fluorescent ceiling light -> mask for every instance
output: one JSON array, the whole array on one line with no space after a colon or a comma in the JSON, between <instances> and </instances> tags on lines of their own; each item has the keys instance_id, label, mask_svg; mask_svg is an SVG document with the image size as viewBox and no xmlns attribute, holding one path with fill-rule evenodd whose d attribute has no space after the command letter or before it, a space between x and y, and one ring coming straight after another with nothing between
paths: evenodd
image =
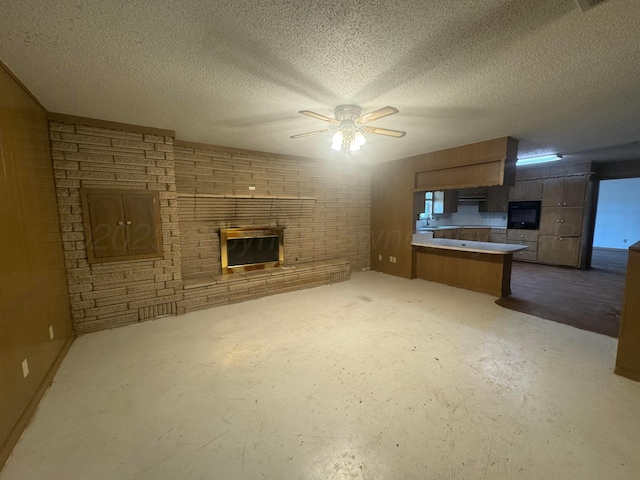
<instances>
[{"instance_id":1,"label":"fluorescent ceiling light","mask_svg":"<svg viewBox=\"0 0 640 480\"><path fill-rule=\"evenodd\" d=\"M519 159L517 159L516 166L528 165L540 163L550 162L560 160L563 156L559 154L546 154L548 155L537 156Z\"/></svg>"}]
</instances>

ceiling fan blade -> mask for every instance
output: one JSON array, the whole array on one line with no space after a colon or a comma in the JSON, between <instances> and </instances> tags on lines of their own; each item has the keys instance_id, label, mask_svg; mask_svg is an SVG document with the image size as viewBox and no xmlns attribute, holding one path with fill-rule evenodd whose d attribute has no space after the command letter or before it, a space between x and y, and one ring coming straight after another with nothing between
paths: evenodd
<instances>
[{"instance_id":1,"label":"ceiling fan blade","mask_svg":"<svg viewBox=\"0 0 640 480\"><path fill-rule=\"evenodd\" d=\"M386 106L376 110L368 113L359 117L356 121L360 123L365 123L379 119L394 114L399 113L399 111L396 107Z\"/></svg>"},{"instance_id":2,"label":"ceiling fan blade","mask_svg":"<svg viewBox=\"0 0 640 480\"><path fill-rule=\"evenodd\" d=\"M329 129L326 129L322 130L315 131L299 134L298 134L290 136L291 139L301 138L304 137L319 134L324 133L329 131Z\"/></svg>"},{"instance_id":3,"label":"ceiling fan blade","mask_svg":"<svg viewBox=\"0 0 640 480\"><path fill-rule=\"evenodd\" d=\"M407 132L377 127L364 127L364 132L370 133L387 136L398 138L404 137Z\"/></svg>"},{"instance_id":4,"label":"ceiling fan blade","mask_svg":"<svg viewBox=\"0 0 640 480\"><path fill-rule=\"evenodd\" d=\"M318 114L318 113L306 110L302 110L298 112L298 113L309 116L313 118L327 122L334 124L340 123L336 120L331 118L324 115Z\"/></svg>"}]
</instances>

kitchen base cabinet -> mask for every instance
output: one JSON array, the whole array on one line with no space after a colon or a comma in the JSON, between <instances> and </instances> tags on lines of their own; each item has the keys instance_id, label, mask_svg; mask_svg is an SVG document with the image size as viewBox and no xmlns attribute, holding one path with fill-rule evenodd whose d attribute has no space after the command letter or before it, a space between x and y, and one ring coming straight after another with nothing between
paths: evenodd
<instances>
[{"instance_id":1,"label":"kitchen base cabinet","mask_svg":"<svg viewBox=\"0 0 640 480\"><path fill-rule=\"evenodd\" d=\"M505 229L497 228L493 228L490 232L490 239L489 241L493 243L507 243L507 230Z\"/></svg>"},{"instance_id":2,"label":"kitchen base cabinet","mask_svg":"<svg viewBox=\"0 0 640 480\"><path fill-rule=\"evenodd\" d=\"M507 231L507 243L510 244L524 245L528 248L514 253L513 259L517 261L536 262L538 258L537 257L538 245L539 231L535 230L509 229Z\"/></svg>"},{"instance_id":3,"label":"kitchen base cabinet","mask_svg":"<svg viewBox=\"0 0 640 480\"><path fill-rule=\"evenodd\" d=\"M513 256L513 260L519 261L530 262L537 262L537 251L533 250L535 251L521 250L523 251L514 252Z\"/></svg>"},{"instance_id":4,"label":"kitchen base cabinet","mask_svg":"<svg viewBox=\"0 0 640 480\"><path fill-rule=\"evenodd\" d=\"M487 228L460 228L459 239L462 240L473 241L488 242L490 238L490 233L491 229Z\"/></svg>"},{"instance_id":5,"label":"kitchen base cabinet","mask_svg":"<svg viewBox=\"0 0 640 480\"><path fill-rule=\"evenodd\" d=\"M441 230L437 230L433 232L433 238L457 239L459 239L459 229L443 229Z\"/></svg>"},{"instance_id":6,"label":"kitchen base cabinet","mask_svg":"<svg viewBox=\"0 0 640 480\"><path fill-rule=\"evenodd\" d=\"M537 259L539 263L577 267L579 266L579 260L581 241L580 237L567 237L547 235L540 235L538 238L538 250Z\"/></svg>"},{"instance_id":7,"label":"kitchen base cabinet","mask_svg":"<svg viewBox=\"0 0 640 480\"><path fill-rule=\"evenodd\" d=\"M498 297L503 297L511 294L510 283L511 277L512 253L500 254L494 254L420 247L414 247L414 257L416 276L420 279L437 282L489 294Z\"/></svg>"}]
</instances>

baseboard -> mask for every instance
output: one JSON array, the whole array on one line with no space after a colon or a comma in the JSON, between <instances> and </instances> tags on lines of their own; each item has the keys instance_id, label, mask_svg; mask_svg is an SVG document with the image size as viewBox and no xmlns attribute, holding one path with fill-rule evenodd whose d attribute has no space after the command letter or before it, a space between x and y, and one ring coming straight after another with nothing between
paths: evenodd
<instances>
[{"instance_id":1,"label":"baseboard","mask_svg":"<svg viewBox=\"0 0 640 480\"><path fill-rule=\"evenodd\" d=\"M592 247L592 250L611 251L616 252L625 252L629 249L625 248L619 248L599 247L594 247L596 246Z\"/></svg>"},{"instance_id":2,"label":"baseboard","mask_svg":"<svg viewBox=\"0 0 640 480\"><path fill-rule=\"evenodd\" d=\"M67 353L75 337L72 333L69 338L65 343L44 378L8 437L4 443L0 448L0 471L1 471L19 440L34 414L39 404L47 390L52 383L54 376Z\"/></svg>"}]
</instances>

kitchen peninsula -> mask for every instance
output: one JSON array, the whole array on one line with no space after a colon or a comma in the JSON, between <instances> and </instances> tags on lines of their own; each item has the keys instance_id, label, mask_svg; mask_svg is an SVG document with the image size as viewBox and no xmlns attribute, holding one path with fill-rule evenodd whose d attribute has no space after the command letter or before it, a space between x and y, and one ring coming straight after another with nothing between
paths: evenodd
<instances>
[{"instance_id":1,"label":"kitchen peninsula","mask_svg":"<svg viewBox=\"0 0 640 480\"><path fill-rule=\"evenodd\" d=\"M484 242L438 238L436 239L422 239L412 242L413 250L414 272L418 278L490 294L499 297L504 297L511 293L510 287L512 256L514 252L525 249L527 246Z\"/></svg>"}]
</instances>

